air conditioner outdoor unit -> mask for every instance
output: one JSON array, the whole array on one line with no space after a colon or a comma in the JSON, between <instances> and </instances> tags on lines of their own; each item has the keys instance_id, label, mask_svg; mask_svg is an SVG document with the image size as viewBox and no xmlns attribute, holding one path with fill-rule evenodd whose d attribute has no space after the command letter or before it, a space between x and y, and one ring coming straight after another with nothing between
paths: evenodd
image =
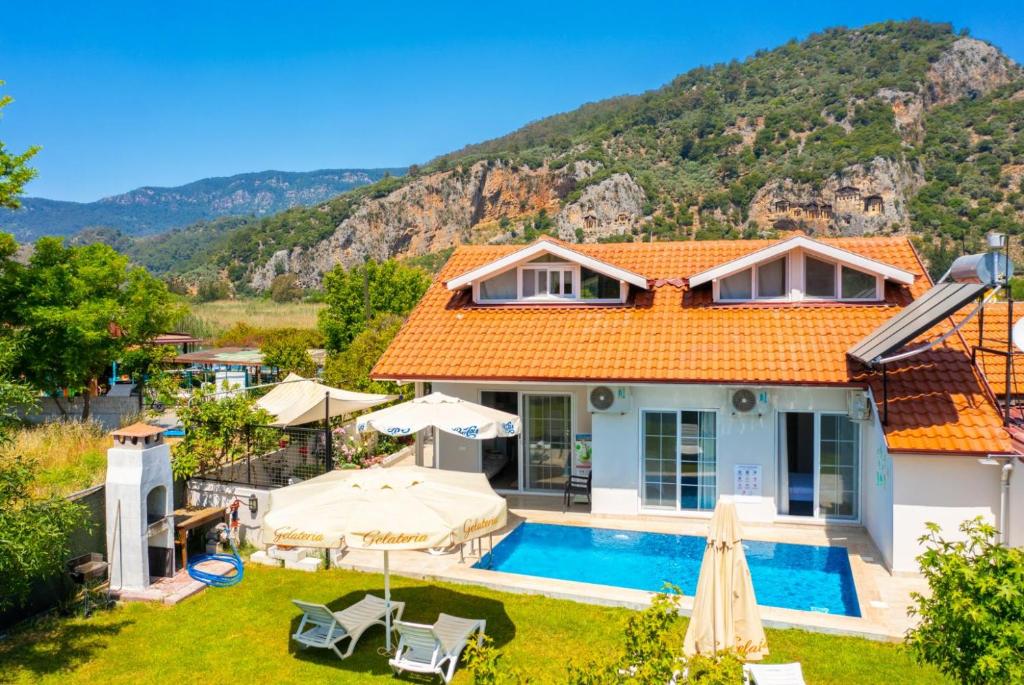
<instances>
[{"instance_id":1,"label":"air conditioner outdoor unit","mask_svg":"<svg viewBox=\"0 0 1024 685\"><path fill-rule=\"evenodd\" d=\"M847 394L847 404L848 418L853 421L868 421L871 417L871 403L867 392L860 390L849 390Z\"/></svg>"},{"instance_id":2,"label":"air conditioner outdoor unit","mask_svg":"<svg viewBox=\"0 0 1024 685\"><path fill-rule=\"evenodd\" d=\"M768 391L764 389L745 388L730 388L728 395L728 408L734 416L763 416L770 410L770 396Z\"/></svg>"},{"instance_id":3,"label":"air conditioner outdoor unit","mask_svg":"<svg viewBox=\"0 0 1024 685\"><path fill-rule=\"evenodd\" d=\"M629 388L625 386L594 386L589 389L588 396L588 410L592 413L624 414L630 411L632 407L632 400Z\"/></svg>"}]
</instances>

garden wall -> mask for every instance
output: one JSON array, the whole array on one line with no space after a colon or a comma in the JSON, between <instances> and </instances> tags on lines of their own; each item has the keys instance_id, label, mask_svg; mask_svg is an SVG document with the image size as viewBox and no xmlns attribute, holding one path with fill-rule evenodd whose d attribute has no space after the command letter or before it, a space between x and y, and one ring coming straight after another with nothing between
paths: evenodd
<instances>
[{"instance_id":1,"label":"garden wall","mask_svg":"<svg viewBox=\"0 0 1024 685\"><path fill-rule=\"evenodd\" d=\"M109 430L120 428L127 421L140 414L139 397L113 397L101 396L90 399L90 414L93 420L99 423ZM38 400L38 410L28 411L23 408L18 411L19 418L29 423L40 424L69 419L79 419L83 409L83 402L81 397L70 399L46 397Z\"/></svg>"}]
</instances>

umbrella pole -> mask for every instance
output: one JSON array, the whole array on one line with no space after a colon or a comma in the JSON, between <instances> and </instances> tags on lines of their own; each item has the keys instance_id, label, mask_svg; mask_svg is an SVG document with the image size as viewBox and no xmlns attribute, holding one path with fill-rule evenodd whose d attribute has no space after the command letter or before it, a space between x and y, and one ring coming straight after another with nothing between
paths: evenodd
<instances>
[{"instance_id":1,"label":"umbrella pole","mask_svg":"<svg viewBox=\"0 0 1024 685\"><path fill-rule=\"evenodd\" d=\"M392 614L391 610L389 572L389 553L385 549L384 554L384 589L386 609L385 625L386 633L386 649L390 654L391 650L392 632L391 620Z\"/></svg>"},{"instance_id":2,"label":"umbrella pole","mask_svg":"<svg viewBox=\"0 0 1024 685\"><path fill-rule=\"evenodd\" d=\"M433 439L432 441L433 461L433 465L435 469L439 469L439 449L438 438L439 434L436 426L432 426L431 430Z\"/></svg>"}]
</instances>

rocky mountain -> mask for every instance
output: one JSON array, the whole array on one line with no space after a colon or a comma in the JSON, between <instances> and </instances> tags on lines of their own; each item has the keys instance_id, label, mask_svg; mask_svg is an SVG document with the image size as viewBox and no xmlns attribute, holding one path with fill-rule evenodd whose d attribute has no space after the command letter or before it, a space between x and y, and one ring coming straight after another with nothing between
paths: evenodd
<instances>
[{"instance_id":1,"label":"rocky mountain","mask_svg":"<svg viewBox=\"0 0 1024 685\"><path fill-rule=\"evenodd\" d=\"M295 210L229 231L205 254L204 275L230 278L237 286L264 289L276 275L292 271L307 286L316 286L324 270L373 258L426 256L463 242L521 242L546 232L575 242L755 237L796 229L815 235L912 233L933 270L941 272L956 253L974 248L988 229L1024 234L1024 78L1020 68L990 44L952 31L949 25L910 21L828 30L737 62L695 69L648 93L605 100L535 122L508 135L440 157L403 177L363 187L311 208Z\"/></svg>"},{"instance_id":2,"label":"rocky mountain","mask_svg":"<svg viewBox=\"0 0 1024 685\"><path fill-rule=\"evenodd\" d=\"M82 230L99 228L114 229L128 236L146 235L224 216L241 215L267 216L293 207L315 205L348 190L378 181L387 175L402 175L405 168L389 169L337 169L302 172L269 171L203 179L178 187L144 187L88 203L70 202L31 197L23 199L21 210L0 212L0 227L14 234L19 241L31 241L42 235L70 235Z\"/></svg>"}]
</instances>

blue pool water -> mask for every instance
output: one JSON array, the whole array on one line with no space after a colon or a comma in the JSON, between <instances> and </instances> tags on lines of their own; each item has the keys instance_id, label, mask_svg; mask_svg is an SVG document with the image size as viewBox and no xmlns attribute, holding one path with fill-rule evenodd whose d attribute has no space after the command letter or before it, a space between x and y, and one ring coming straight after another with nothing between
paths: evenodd
<instances>
[{"instance_id":1,"label":"blue pool water","mask_svg":"<svg viewBox=\"0 0 1024 685\"><path fill-rule=\"evenodd\" d=\"M652 591L662 590L666 582L676 585L687 595L694 596L706 540L701 537L531 523L523 523L497 545L493 552L493 560L487 556L475 566L505 572ZM859 617L860 610L846 548L825 547L744 540L744 547L758 603L762 605Z\"/></svg>"}]
</instances>

